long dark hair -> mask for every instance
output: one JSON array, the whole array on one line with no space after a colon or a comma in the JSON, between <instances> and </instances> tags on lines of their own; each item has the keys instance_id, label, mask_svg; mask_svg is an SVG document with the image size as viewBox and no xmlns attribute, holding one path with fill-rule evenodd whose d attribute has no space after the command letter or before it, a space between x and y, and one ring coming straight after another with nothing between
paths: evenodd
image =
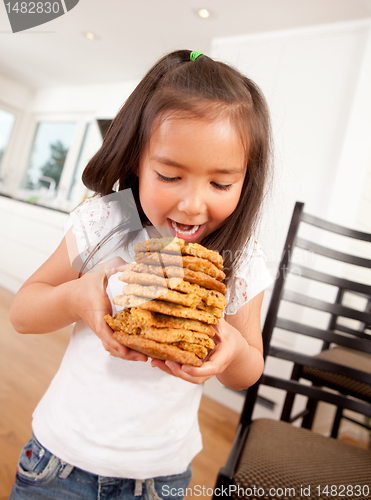
<instances>
[{"instance_id":1,"label":"long dark hair","mask_svg":"<svg viewBox=\"0 0 371 500\"><path fill-rule=\"evenodd\" d=\"M191 116L212 118L222 115L228 117L240 136L246 152L246 173L240 199L235 210L221 227L203 239L202 244L207 247L218 251L224 256L225 270L228 279L239 264L241 252L246 246L255 230L265 192L266 181L270 163L270 144L271 138L269 114L265 99L257 85L233 68L223 63L215 61L203 54L194 61L190 61L190 50L178 50L165 56L156 63L145 76L127 100L113 121L104 139L102 147L89 162L83 173L82 180L88 188L103 196L110 194L115 190L132 189L141 221L144 226L151 225L142 209L139 197L139 183L137 175L140 160L149 143L152 129L155 119L166 112L175 111L183 112Z\"/></svg>"}]
</instances>

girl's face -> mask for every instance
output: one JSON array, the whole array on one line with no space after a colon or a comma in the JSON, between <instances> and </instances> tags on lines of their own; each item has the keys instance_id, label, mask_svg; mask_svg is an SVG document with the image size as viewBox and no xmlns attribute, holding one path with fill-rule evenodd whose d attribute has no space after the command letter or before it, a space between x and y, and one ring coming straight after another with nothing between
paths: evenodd
<instances>
[{"instance_id":1,"label":"girl's face","mask_svg":"<svg viewBox=\"0 0 371 500\"><path fill-rule=\"evenodd\" d=\"M245 175L245 150L241 140L227 118L213 120L183 117L179 114L172 114L161 121L152 134L148 148L141 160L139 168L139 194L142 207L149 220L164 235L172 234L187 241L200 242L203 238L222 226L225 221L233 212L238 204Z\"/></svg>"}]
</instances>

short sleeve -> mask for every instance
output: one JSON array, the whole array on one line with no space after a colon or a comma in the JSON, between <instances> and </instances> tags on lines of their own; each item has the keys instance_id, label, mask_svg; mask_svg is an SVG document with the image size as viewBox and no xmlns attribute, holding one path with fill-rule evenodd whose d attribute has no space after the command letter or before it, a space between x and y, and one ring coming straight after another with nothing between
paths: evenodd
<instances>
[{"instance_id":1,"label":"short sleeve","mask_svg":"<svg viewBox=\"0 0 371 500\"><path fill-rule=\"evenodd\" d=\"M101 196L96 196L91 198L87 199L72 212L67 223L66 229L72 227L72 231L76 238L77 248L83 262L86 259L99 242L115 227L121 222L121 217L120 211L116 210L114 204L118 202L107 202ZM98 252L87 266L89 270L100 260L100 256Z\"/></svg>"},{"instance_id":2,"label":"short sleeve","mask_svg":"<svg viewBox=\"0 0 371 500\"><path fill-rule=\"evenodd\" d=\"M273 281L272 277L267 268L265 255L257 241L255 240L247 253L246 257L238 269L235 275L228 280L227 289L227 305L225 311L226 316L236 314L239 308L248 302L261 292L271 285Z\"/></svg>"}]
</instances>

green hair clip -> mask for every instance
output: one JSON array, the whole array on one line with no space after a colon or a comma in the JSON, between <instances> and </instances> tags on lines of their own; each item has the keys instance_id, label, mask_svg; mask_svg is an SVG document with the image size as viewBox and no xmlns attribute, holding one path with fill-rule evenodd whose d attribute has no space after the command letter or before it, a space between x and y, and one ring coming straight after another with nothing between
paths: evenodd
<instances>
[{"instance_id":1,"label":"green hair clip","mask_svg":"<svg viewBox=\"0 0 371 500\"><path fill-rule=\"evenodd\" d=\"M190 59L191 61L195 61L199 56L204 55L202 52L194 51L192 51L190 55Z\"/></svg>"}]
</instances>

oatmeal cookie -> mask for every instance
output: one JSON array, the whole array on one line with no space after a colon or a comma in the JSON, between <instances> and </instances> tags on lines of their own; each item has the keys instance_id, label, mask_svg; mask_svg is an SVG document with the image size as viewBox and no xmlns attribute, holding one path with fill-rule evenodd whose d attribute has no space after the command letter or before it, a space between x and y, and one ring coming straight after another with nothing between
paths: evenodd
<instances>
[{"instance_id":1,"label":"oatmeal cookie","mask_svg":"<svg viewBox=\"0 0 371 500\"><path fill-rule=\"evenodd\" d=\"M184 269L184 281L192 283L197 284L206 288L209 289L215 290L223 294L227 293L227 287L223 282L219 281L212 277L202 272L198 272L187 269Z\"/></svg>"},{"instance_id":2,"label":"oatmeal cookie","mask_svg":"<svg viewBox=\"0 0 371 500\"><path fill-rule=\"evenodd\" d=\"M146 326L153 326L159 328L163 328L167 327L185 329L207 334L210 338L215 335L215 331L212 325L196 320L170 316L138 308L131 308L130 310L132 318L135 320L136 324L140 324Z\"/></svg>"},{"instance_id":3,"label":"oatmeal cookie","mask_svg":"<svg viewBox=\"0 0 371 500\"><path fill-rule=\"evenodd\" d=\"M119 276L119 280L126 283L130 283L135 284L156 286L165 287L168 285L166 277L161 277L161 275L149 274L151 273L141 271L135 272L129 269L125 269L125 271Z\"/></svg>"},{"instance_id":4,"label":"oatmeal cookie","mask_svg":"<svg viewBox=\"0 0 371 500\"><path fill-rule=\"evenodd\" d=\"M214 316L219 319L223 317L223 310L213 306L208 306L202 302L201 301L197 307L197 309L201 310L213 315Z\"/></svg>"},{"instance_id":5,"label":"oatmeal cookie","mask_svg":"<svg viewBox=\"0 0 371 500\"><path fill-rule=\"evenodd\" d=\"M123 295L134 295L142 297L146 297L152 299L160 298L165 301L171 302L185 306L192 307L196 307L202 302L202 298L193 293L182 293L177 291L171 290L167 288L155 286L145 286L137 284L130 284L123 287Z\"/></svg>"},{"instance_id":6,"label":"oatmeal cookie","mask_svg":"<svg viewBox=\"0 0 371 500\"><path fill-rule=\"evenodd\" d=\"M138 307L155 312L157 312L171 316L198 320L210 324L217 324L218 319L210 313L198 309L181 306L181 305L163 301L156 299L150 300L140 297L129 295L130 296L122 295L114 298L114 304L126 307Z\"/></svg>"},{"instance_id":7,"label":"oatmeal cookie","mask_svg":"<svg viewBox=\"0 0 371 500\"><path fill-rule=\"evenodd\" d=\"M139 335L130 335L122 331L117 331L113 333L113 337L120 343L131 349L135 350L149 356L150 357L165 360L167 359L175 361L182 364L199 367L202 366L202 360L192 352L183 350L177 346L164 343L160 343L153 340L143 338Z\"/></svg>"},{"instance_id":8,"label":"oatmeal cookie","mask_svg":"<svg viewBox=\"0 0 371 500\"><path fill-rule=\"evenodd\" d=\"M181 256L171 254L167 254L156 252L149 255L143 252L135 255L135 261L140 263L165 266L178 266L193 271L202 272L215 279L222 281L225 277L225 273L219 269L212 263L208 260L197 257L185 255Z\"/></svg>"},{"instance_id":9,"label":"oatmeal cookie","mask_svg":"<svg viewBox=\"0 0 371 500\"><path fill-rule=\"evenodd\" d=\"M130 275L130 272L150 274L160 277L165 277L174 281L170 281L170 288L174 287L173 283L180 283L175 278L204 287L210 290L214 290L224 294L227 292L227 288L225 284L202 272L191 271L191 270L175 266L170 266L162 267L158 265L150 265L142 263L140 264L130 264L121 276L126 276L120 280L130 282L125 279ZM156 282L154 280L146 284L159 284L161 287L161 282Z\"/></svg>"},{"instance_id":10,"label":"oatmeal cookie","mask_svg":"<svg viewBox=\"0 0 371 500\"><path fill-rule=\"evenodd\" d=\"M104 319L111 329L115 331L120 330L124 330L129 334L133 334L135 335L140 333L140 328L138 325L138 323L129 310L126 309L116 314L114 317L108 314L104 316Z\"/></svg>"},{"instance_id":11,"label":"oatmeal cookie","mask_svg":"<svg viewBox=\"0 0 371 500\"><path fill-rule=\"evenodd\" d=\"M199 344L190 343L185 341L178 341L180 342L176 342L172 345L174 345L181 348L181 349L195 353L198 358L204 359L207 357L209 350L208 352L207 348Z\"/></svg>"},{"instance_id":12,"label":"oatmeal cookie","mask_svg":"<svg viewBox=\"0 0 371 500\"><path fill-rule=\"evenodd\" d=\"M208 335L183 329L165 328L143 327L139 333L146 338L152 339L162 343L171 343L183 341L195 344L199 344L212 350L215 346L214 342Z\"/></svg>"},{"instance_id":13,"label":"oatmeal cookie","mask_svg":"<svg viewBox=\"0 0 371 500\"><path fill-rule=\"evenodd\" d=\"M207 334L182 328L160 327L156 327L150 326L145 323L141 324L140 321L134 319L130 322L128 322L126 317L131 315L131 311L125 311L127 314L118 313L113 319L111 315L106 315L104 319L114 331L123 331L131 335L140 335L146 338L162 343L171 343L183 341L190 343L199 344L209 349L213 349L215 346L214 341Z\"/></svg>"},{"instance_id":14,"label":"oatmeal cookie","mask_svg":"<svg viewBox=\"0 0 371 500\"><path fill-rule=\"evenodd\" d=\"M197 243L189 243L185 246L181 246L181 253L184 254L193 256L208 260L215 265L218 269L222 270L224 265L222 256L216 251L210 250Z\"/></svg>"},{"instance_id":15,"label":"oatmeal cookie","mask_svg":"<svg viewBox=\"0 0 371 500\"><path fill-rule=\"evenodd\" d=\"M137 243L134 247L135 254L138 254L143 252L149 254L155 252L174 253L180 255L181 249L184 245L184 240L176 237L165 237L163 238L153 238L149 240L145 240Z\"/></svg>"},{"instance_id":16,"label":"oatmeal cookie","mask_svg":"<svg viewBox=\"0 0 371 500\"><path fill-rule=\"evenodd\" d=\"M185 240L175 237L165 237L163 238L155 238L137 243L134 247L135 254L145 253L149 255L153 254L154 252L182 254L202 258L207 260L214 264L218 269L223 270L223 259L218 252L208 249L197 243L189 243L185 245Z\"/></svg>"},{"instance_id":17,"label":"oatmeal cookie","mask_svg":"<svg viewBox=\"0 0 371 500\"><path fill-rule=\"evenodd\" d=\"M181 279L177 278L162 278L154 274L150 274L145 272L134 272L126 269L120 276L119 279L124 282L131 284L157 286L170 289L187 294L194 294L198 296L209 306L214 306L223 309L226 304L226 299L224 295L218 291L206 289L196 284L192 284ZM138 293L132 292L136 295L141 295Z\"/></svg>"}]
</instances>

